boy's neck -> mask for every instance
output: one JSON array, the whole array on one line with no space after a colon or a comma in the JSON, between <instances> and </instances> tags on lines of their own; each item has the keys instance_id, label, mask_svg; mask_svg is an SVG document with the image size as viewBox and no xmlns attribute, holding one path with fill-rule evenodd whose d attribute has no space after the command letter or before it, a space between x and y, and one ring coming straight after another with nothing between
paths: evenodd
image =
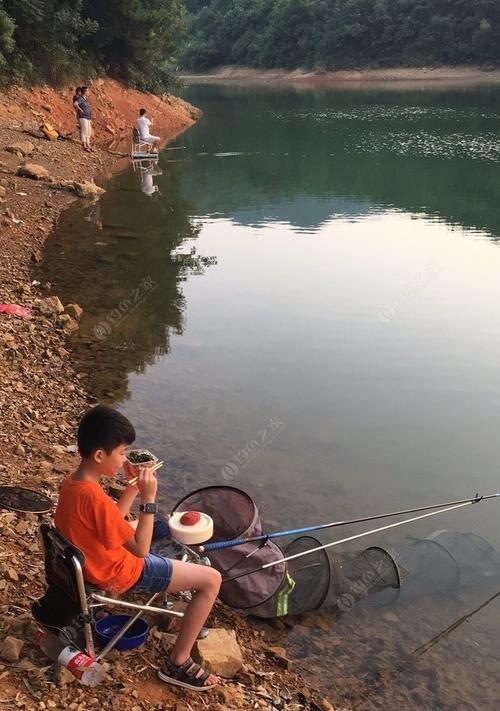
<instances>
[{"instance_id":1,"label":"boy's neck","mask_svg":"<svg viewBox=\"0 0 500 711\"><path fill-rule=\"evenodd\" d=\"M94 465L92 463L85 460L82 460L79 465L75 471L72 475L72 480L81 480L94 481L100 483L101 475Z\"/></svg>"}]
</instances>

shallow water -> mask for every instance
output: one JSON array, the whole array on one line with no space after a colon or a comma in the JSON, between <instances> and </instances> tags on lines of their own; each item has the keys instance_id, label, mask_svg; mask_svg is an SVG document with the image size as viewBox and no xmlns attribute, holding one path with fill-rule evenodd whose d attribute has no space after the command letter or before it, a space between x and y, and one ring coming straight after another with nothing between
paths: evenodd
<instances>
[{"instance_id":1,"label":"shallow water","mask_svg":"<svg viewBox=\"0 0 500 711\"><path fill-rule=\"evenodd\" d=\"M498 89L396 92L191 86L186 97L205 111L203 120L162 153L156 175L130 168L112 177L101 203L93 209L75 206L64 216L49 243L41 274L64 300L81 303L86 312L75 345L84 375L97 399L118 405L137 425L140 441L168 462L161 491L170 504L192 488L226 482L250 492L270 527L302 525L496 491L500 402L499 237L500 93ZM431 650L394 673L394 661L488 598L498 581L490 580L452 594L400 606L385 620L388 610L357 609L330 629L323 618L283 630L283 642L328 693L359 708L497 709L500 692L498 658L494 642L500 632L497 599ZM440 527L479 533L500 549L497 502L487 502L395 532L389 539L396 547L406 534L425 536Z\"/></svg>"}]
</instances>

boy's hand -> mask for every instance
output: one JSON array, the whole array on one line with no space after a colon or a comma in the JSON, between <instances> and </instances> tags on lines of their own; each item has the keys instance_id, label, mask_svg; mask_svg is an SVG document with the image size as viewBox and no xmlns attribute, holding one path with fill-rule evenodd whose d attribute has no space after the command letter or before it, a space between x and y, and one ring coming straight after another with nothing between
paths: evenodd
<instances>
[{"instance_id":1,"label":"boy's hand","mask_svg":"<svg viewBox=\"0 0 500 711\"><path fill-rule=\"evenodd\" d=\"M155 499L157 490L157 480L154 472L151 472L149 467L141 467L139 470L137 482L137 486L141 495L141 499L147 502L153 503Z\"/></svg>"}]
</instances>

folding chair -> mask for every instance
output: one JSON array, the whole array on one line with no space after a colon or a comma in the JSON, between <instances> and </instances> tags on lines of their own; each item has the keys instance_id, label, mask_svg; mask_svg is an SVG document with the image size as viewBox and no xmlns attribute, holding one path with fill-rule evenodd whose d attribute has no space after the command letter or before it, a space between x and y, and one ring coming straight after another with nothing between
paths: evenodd
<instances>
[{"instance_id":1,"label":"folding chair","mask_svg":"<svg viewBox=\"0 0 500 711\"><path fill-rule=\"evenodd\" d=\"M54 527L44 522L39 529L45 565L45 574L48 588L44 596L32 605L32 614L36 621L42 626L53 632L57 632L61 638L81 649L97 661L102 660L140 616L146 611L178 617L183 617L182 613L162 607L153 607L152 603L160 593L154 593L144 605L134 603L111 597L85 583L83 572L85 561L84 553L72 544ZM137 612L120 629L96 656L92 625L94 618L94 610L104 606L117 606L130 609Z\"/></svg>"},{"instance_id":2,"label":"folding chair","mask_svg":"<svg viewBox=\"0 0 500 711\"><path fill-rule=\"evenodd\" d=\"M142 139L138 130L135 126L132 130L132 141L131 158L149 158L154 159L158 157L158 153L152 152L147 151L153 144Z\"/></svg>"}]
</instances>

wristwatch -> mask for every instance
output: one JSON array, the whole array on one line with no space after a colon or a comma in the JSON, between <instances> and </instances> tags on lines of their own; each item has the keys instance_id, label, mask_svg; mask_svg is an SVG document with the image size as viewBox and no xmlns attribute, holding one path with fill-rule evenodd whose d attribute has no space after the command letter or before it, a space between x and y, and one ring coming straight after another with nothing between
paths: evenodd
<instances>
[{"instance_id":1,"label":"wristwatch","mask_svg":"<svg viewBox=\"0 0 500 711\"><path fill-rule=\"evenodd\" d=\"M149 514L156 514L158 510L158 505L155 503L147 503L143 504L140 504L140 508L139 506L140 511Z\"/></svg>"}]
</instances>

